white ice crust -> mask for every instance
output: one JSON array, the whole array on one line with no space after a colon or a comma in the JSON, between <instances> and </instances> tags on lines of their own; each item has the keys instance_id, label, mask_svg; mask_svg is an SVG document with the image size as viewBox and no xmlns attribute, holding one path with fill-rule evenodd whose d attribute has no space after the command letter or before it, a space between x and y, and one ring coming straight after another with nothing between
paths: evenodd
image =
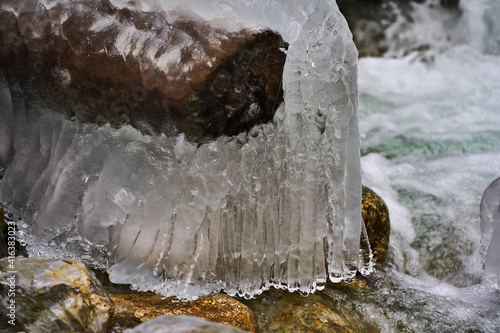
<instances>
[{"instance_id":1,"label":"white ice crust","mask_svg":"<svg viewBox=\"0 0 500 333\"><path fill-rule=\"evenodd\" d=\"M6 170L0 186L1 201L22 214L24 222L19 224L21 238L29 244L30 255L36 257L73 257L107 269L113 282L131 284L137 289L155 291L163 295L190 298L219 291L251 297L272 286L308 293L323 287L328 278L335 282L353 279L358 269L367 274L370 270L370 254L360 247L361 217L361 184L357 111L357 52L347 25L334 0L316 0L306 1L195 0L189 1L136 1L131 10L175 12L180 5L214 24L257 28L264 26L278 31L290 45L283 74L285 97L272 122L235 137L222 137L198 147L183 137L146 136L128 125L118 129L69 121L48 110L26 109L20 96L12 99L9 86L2 80L0 95L0 161ZM125 7L129 1L111 0L114 6Z\"/></svg>"}]
</instances>

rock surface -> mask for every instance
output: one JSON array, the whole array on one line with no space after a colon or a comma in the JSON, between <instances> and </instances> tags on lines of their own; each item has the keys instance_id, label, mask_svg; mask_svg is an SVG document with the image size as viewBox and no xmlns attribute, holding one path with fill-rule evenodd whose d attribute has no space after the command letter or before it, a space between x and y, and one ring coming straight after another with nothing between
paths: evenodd
<instances>
[{"instance_id":1,"label":"rock surface","mask_svg":"<svg viewBox=\"0 0 500 333\"><path fill-rule=\"evenodd\" d=\"M109 122L114 125L130 124L144 132L174 134L181 131L198 140L220 136L237 134L257 124L269 122L282 100L282 73L287 45L278 34L270 31L242 31L232 32L210 26L200 18L188 13L173 14L132 12L126 9L118 9L105 0L94 0L82 2L62 1L48 5L36 0L4 0L0 9L0 67L11 87L26 98L26 102L33 103L55 110L64 109L68 116L87 122L102 123Z\"/></svg>"},{"instance_id":2,"label":"rock surface","mask_svg":"<svg viewBox=\"0 0 500 333\"><path fill-rule=\"evenodd\" d=\"M134 327L138 324L163 315L182 315L196 317L205 319L211 322L234 326L248 332L259 332L259 328L256 316L247 306L224 294L214 294L200 297L194 301L179 301L172 297L163 299L159 295L151 293L121 293L117 294L111 293L110 296L114 304L114 315L111 320L110 329L111 332L120 332L124 329Z\"/></svg>"},{"instance_id":3,"label":"rock surface","mask_svg":"<svg viewBox=\"0 0 500 333\"><path fill-rule=\"evenodd\" d=\"M99 282L83 263L69 260L29 259L21 257L16 257L14 262L9 262L7 258L0 259L0 292L3 296L0 302L0 319L2 324L13 318L6 316L11 313L15 313L15 326L10 326L13 332L25 331L34 332L105 332L113 306ZM12 299L15 300L15 312L10 311L9 307ZM15 286L15 295L11 297L6 297L12 289L11 284ZM9 278L15 276L15 282Z\"/></svg>"},{"instance_id":4,"label":"rock surface","mask_svg":"<svg viewBox=\"0 0 500 333\"><path fill-rule=\"evenodd\" d=\"M176 315L172 316L168 315L164 315L148 321L132 329L125 330L126 333L242 333L246 331L234 327L217 323L213 323L203 319L181 315Z\"/></svg>"},{"instance_id":5,"label":"rock surface","mask_svg":"<svg viewBox=\"0 0 500 333\"><path fill-rule=\"evenodd\" d=\"M388 209L382 198L373 191L364 185L362 188L362 216L364 220L374 259L377 265L383 265L387 257L387 253L389 245L390 233L390 222Z\"/></svg>"},{"instance_id":6,"label":"rock surface","mask_svg":"<svg viewBox=\"0 0 500 333\"><path fill-rule=\"evenodd\" d=\"M320 292L305 297L298 294L279 290L270 290L253 300L244 301L258 316L260 325L263 332L344 332L372 332L375 328L363 320L361 314L356 310L342 307L342 303Z\"/></svg>"}]
</instances>

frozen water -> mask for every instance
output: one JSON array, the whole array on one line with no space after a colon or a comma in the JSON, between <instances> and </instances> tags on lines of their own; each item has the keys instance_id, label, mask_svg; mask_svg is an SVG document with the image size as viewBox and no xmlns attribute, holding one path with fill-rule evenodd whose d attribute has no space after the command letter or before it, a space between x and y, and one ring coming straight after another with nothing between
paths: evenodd
<instances>
[{"instance_id":1,"label":"frozen water","mask_svg":"<svg viewBox=\"0 0 500 333\"><path fill-rule=\"evenodd\" d=\"M480 208L481 224L481 253L484 259L485 271L487 280L491 282L494 287L498 289L500 280L500 178L498 178L487 187L483 195Z\"/></svg>"},{"instance_id":2,"label":"frozen water","mask_svg":"<svg viewBox=\"0 0 500 333\"><path fill-rule=\"evenodd\" d=\"M77 257L99 267L106 267L113 282L131 284L137 289L190 298L224 289L227 293L250 297L272 286L308 293L323 287L328 278L334 282L353 279L358 269L365 273L370 272L370 254L365 243L360 252L361 214L361 185L357 115L357 53L347 26L334 1L168 1L139 1L133 2L113 0L112 4L119 7L131 6L130 10L153 11L176 14L182 4L182 11L191 11L216 25L257 29L265 26L278 31L289 44L283 77L285 97L272 122L235 137L222 137L198 146L179 136L148 136L129 126L114 128L69 121L59 114L29 102L29 91L19 94L15 83L1 81L0 163L6 168L0 187L1 200L23 216L28 225L20 231L32 257ZM134 55L147 36L132 34L125 29L113 46L119 54ZM167 59L160 58L161 66L177 63L174 54ZM94 32L107 25L96 18L91 27Z\"/></svg>"}]
</instances>

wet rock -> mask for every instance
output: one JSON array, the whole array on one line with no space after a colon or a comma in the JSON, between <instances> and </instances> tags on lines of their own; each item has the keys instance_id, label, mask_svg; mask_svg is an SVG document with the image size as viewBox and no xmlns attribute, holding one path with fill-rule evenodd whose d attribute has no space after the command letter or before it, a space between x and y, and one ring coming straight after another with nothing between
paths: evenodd
<instances>
[{"instance_id":1,"label":"wet rock","mask_svg":"<svg viewBox=\"0 0 500 333\"><path fill-rule=\"evenodd\" d=\"M196 300L192 301L188 301L176 300L174 297L162 299L159 295L151 293L111 293L110 296L114 304L114 315L111 321L110 332L120 332L124 329L134 327L138 324L163 315L183 315L202 318L212 322L233 326L249 332L259 332L259 328L255 314L245 305L226 295L222 294L214 294L200 297Z\"/></svg>"},{"instance_id":2,"label":"wet rock","mask_svg":"<svg viewBox=\"0 0 500 333\"><path fill-rule=\"evenodd\" d=\"M127 333L242 333L246 331L234 327L217 323L213 323L203 319L181 315L165 315L163 316L157 317L137 326L137 327L124 331Z\"/></svg>"},{"instance_id":3,"label":"wet rock","mask_svg":"<svg viewBox=\"0 0 500 333\"><path fill-rule=\"evenodd\" d=\"M258 316L262 331L269 332L372 332L375 328L363 320L361 314L353 309L347 308L343 308L342 303L320 292L305 297L298 294L279 290L270 290L253 300L244 301Z\"/></svg>"},{"instance_id":4,"label":"wet rock","mask_svg":"<svg viewBox=\"0 0 500 333\"><path fill-rule=\"evenodd\" d=\"M18 93L15 97L30 105L64 111L68 117L100 124L108 122L114 125L130 124L146 133L175 134L180 131L197 140L202 140L223 135L237 134L254 126L271 120L283 97L281 80L287 44L273 31L242 31L232 32L210 26L195 14L177 12L172 14L136 12L115 7L105 0L94 0L82 2L60 1L47 6L36 0L5 0L0 11L0 66L12 90Z\"/></svg>"},{"instance_id":5,"label":"wet rock","mask_svg":"<svg viewBox=\"0 0 500 333\"><path fill-rule=\"evenodd\" d=\"M319 296L313 295L305 299L299 295L291 295L291 297L286 297L280 301L280 313L276 316L277 320L268 324L268 329L275 332L308 332L310 331L317 332L321 331L326 332L355 332L346 319L346 318L336 313L326 305L321 302ZM293 298L285 301L286 298Z\"/></svg>"},{"instance_id":6,"label":"wet rock","mask_svg":"<svg viewBox=\"0 0 500 333\"><path fill-rule=\"evenodd\" d=\"M373 191L364 185L362 188L362 217L365 224L373 255L373 257L377 265L383 265L387 257L390 235L390 222L388 209L382 198Z\"/></svg>"},{"instance_id":7,"label":"wet rock","mask_svg":"<svg viewBox=\"0 0 500 333\"><path fill-rule=\"evenodd\" d=\"M12 319L9 314L15 313L15 332L23 331L34 332L105 332L108 320L112 311L112 303L96 278L82 262L67 260L39 259L32 259L17 257L12 262L7 258L0 259L0 292L3 296L0 302L0 318L3 324ZM15 312L10 309L11 300L15 300ZM13 293L8 298L9 292Z\"/></svg>"}]
</instances>

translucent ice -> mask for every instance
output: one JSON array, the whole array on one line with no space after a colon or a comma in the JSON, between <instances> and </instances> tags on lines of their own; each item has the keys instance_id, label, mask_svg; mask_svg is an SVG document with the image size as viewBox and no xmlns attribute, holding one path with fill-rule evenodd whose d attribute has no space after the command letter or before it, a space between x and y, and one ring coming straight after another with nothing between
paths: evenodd
<instances>
[{"instance_id":1,"label":"translucent ice","mask_svg":"<svg viewBox=\"0 0 500 333\"><path fill-rule=\"evenodd\" d=\"M498 289L500 285L500 177L491 183L486 189L483 195L480 206L481 228L481 254L483 254L486 277L489 282L491 282L494 287Z\"/></svg>"},{"instance_id":2,"label":"translucent ice","mask_svg":"<svg viewBox=\"0 0 500 333\"><path fill-rule=\"evenodd\" d=\"M0 162L6 170L0 186L0 200L23 216L27 227L20 226L23 239L28 243L31 257L75 257L107 269L113 282L132 284L135 288L188 298L221 290L250 297L272 286L308 293L322 287L328 278L335 282L353 279L357 271L370 272L369 251L360 247L361 219L361 196L359 146L357 115L357 53L347 26L334 1L257 1L239 0L135 2L112 0L114 6L130 6L129 10L176 12L178 4L207 20L212 24L253 28L268 27L279 32L289 44L283 77L284 101L271 122L234 137L221 137L197 147L183 136L148 136L129 126L118 128L85 124L70 120L29 100L29 92L19 93L16 83L0 78L1 90ZM97 22L91 29L99 29Z\"/></svg>"}]
</instances>

